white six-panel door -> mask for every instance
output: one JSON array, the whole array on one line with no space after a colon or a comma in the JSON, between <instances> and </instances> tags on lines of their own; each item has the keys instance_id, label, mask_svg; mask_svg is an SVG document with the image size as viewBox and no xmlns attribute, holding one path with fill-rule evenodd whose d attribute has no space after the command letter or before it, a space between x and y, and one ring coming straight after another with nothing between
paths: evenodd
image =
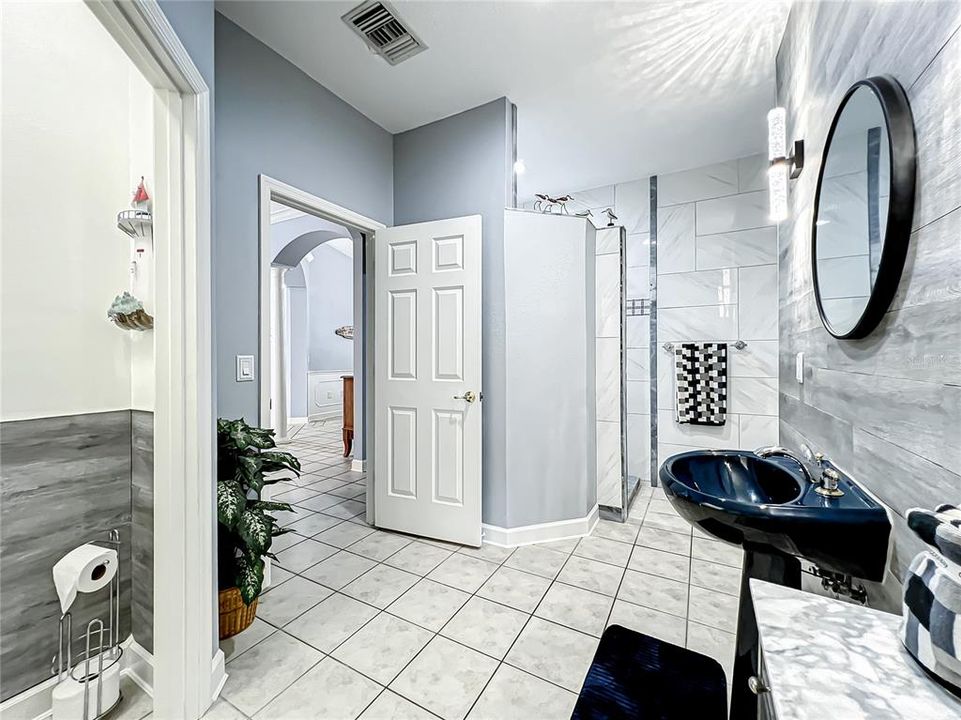
<instances>
[{"instance_id":1,"label":"white six-panel door","mask_svg":"<svg viewBox=\"0 0 961 720\"><path fill-rule=\"evenodd\" d=\"M472 216L383 229L376 232L375 291L375 446L374 450L375 524L379 527L452 542L480 546L481 534L481 217Z\"/></svg>"}]
</instances>

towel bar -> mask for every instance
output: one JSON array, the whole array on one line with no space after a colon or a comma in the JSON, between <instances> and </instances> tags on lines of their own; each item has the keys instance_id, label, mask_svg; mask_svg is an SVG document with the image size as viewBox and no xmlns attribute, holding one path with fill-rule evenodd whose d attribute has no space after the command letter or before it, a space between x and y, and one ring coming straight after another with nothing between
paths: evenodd
<instances>
[{"instance_id":1,"label":"towel bar","mask_svg":"<svg viewBox=\"0 0 961 720\"><path fill-rule=\"evenodd\" d=\"M738 340L732 346L738 350L743 350L747 345L746 341ZM668 342L663 344L663 349L667 351L674 351L674 343Z\"/></svg>"}]
</instances>

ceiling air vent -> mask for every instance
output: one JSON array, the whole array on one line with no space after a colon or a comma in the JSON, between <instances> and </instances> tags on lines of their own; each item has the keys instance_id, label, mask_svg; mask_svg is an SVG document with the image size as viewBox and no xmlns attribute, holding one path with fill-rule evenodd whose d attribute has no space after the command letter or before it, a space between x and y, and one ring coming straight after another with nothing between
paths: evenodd
<instances>
[{"instance_id":1,"label":"ceiling air vent","mask_svg":"<svg viewBox=\"0 0 961 720\"><path fill-rule=\"evenodd\" d=\"M372 51L382 57L393 66L428 48L405 25L389 5L381 0L368 0L344 15L343 19L365 42Z\"/></svg>"}]
</instances>

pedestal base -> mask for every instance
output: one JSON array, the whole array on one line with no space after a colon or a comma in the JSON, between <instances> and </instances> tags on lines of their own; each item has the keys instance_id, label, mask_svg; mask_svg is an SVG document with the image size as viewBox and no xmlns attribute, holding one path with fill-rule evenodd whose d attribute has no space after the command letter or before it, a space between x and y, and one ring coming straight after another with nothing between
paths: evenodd
<instances>
[{"instance_id":1,"label":"pedestal base","mask_svg":"<svg viewBox=\"0 0 961 720\"><path fill-rule=\"evenodd\" d=\"M801 588L801 561L793 556L756 548L745 545L745 556L742 570L735 659L732 679L731 720L756 720L758 713L758 699L748 686L748 679L759 674L759 640L756 619L749 584L751 577L797 589Z\"/></svg>"}]
</instances>

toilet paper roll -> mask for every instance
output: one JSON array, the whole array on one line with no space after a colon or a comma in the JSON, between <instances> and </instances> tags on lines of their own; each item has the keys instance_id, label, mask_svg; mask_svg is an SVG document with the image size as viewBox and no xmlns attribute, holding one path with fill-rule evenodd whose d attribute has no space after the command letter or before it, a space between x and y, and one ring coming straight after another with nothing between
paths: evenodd
<instances>
[{"instance_id":1,"label":"toilet paper roll","mask_svg":"<svg viewBox=\"0 0 961 720\"><path fill-rule=\"evenodd\" d=\"M118 567L118 558L115 550L88 543L80 546L69 552L54 565L53 570L54 583L60 600L62 612L65 614L74 601L78 592L94 592L107 586L116 574Z\"/></svg>"},{"instance_id":2,"label":"toilet paper roll","mask_svg":"<svg viewBox=\"0 0 961 720\"><path fill-rule=\"evenodd\" d=\"M52 720L79 720L85 717L95 718L116 704L120 696L120 663L111 661L104 652L103 673L102 678L96 674L99 656L93 655L89 666L91 677L87 695L88 714L84 715L84 686L82 680L85 666L82 662L73 672L55 686L52 695ZM98 687L101 683L99 695L101 713L97 712L98 698Z\"/></svg>"}]
</instances>

